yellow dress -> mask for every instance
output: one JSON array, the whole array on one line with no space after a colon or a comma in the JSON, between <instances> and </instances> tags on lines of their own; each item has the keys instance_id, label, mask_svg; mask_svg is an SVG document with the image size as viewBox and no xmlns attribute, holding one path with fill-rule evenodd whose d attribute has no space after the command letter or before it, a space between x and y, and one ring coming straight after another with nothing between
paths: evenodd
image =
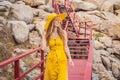
<instances>
[{"instance_id":1,"label":"yellow dress","mask_svg":"<svg viewBox=\"0 0 120 80\"><path fill-rule=\"evenodd\" d=\"M49 43L50 48L50 52L48 54L46 62L46 67L45 71L44 80L68 80L68 76L67 65L67 59L64 49L63 42L59 36L55 39L54 38L50 38Z\"/></svg>"}]
</instances>

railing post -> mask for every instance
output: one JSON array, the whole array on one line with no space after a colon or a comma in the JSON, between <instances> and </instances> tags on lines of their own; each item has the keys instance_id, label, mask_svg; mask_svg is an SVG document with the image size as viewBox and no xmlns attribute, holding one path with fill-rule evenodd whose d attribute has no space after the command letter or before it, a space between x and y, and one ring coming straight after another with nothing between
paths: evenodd
<instances>
[{"instance_id":1,"label":"railing post","mask_svg":"<svg viewBox=\"0 0 120 80\"><path fill-rule=\"evenodd\" d=\"M85 40L86 38L86 32L87 22L85 20L85 30L84 33L85 31L84 35Z\"/></svg>"},{"instance_id":2,"label":"railing post","mask_svg":"<svg viewBox=\"0 0 120 80\"><path fill-rule=\"evenodd\" d=\"M14 77L15 79L19 77L20 77L20 67L19 60L18 60L13 63L15 63L14 72Z\"/></svg>"},{"instance_id":3,"label":"railing post","mask_svg":"<svg viewBox=\"0 0 120 80\"><path fill-rule=\"evenodd\" d=\"M44 52L45 51L41 50L41 61L44 60ZM41 65L41 74L44 70L44 61ZM43 80L44 76L44 74L41 78L41 80Z\"/></svg>"}]
</instances>

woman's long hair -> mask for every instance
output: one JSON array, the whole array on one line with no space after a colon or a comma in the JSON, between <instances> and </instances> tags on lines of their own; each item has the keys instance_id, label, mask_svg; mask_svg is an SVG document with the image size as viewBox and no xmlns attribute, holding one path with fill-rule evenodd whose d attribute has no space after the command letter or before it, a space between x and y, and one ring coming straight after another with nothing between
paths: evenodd
<instances>
[{"instance_id":1,"label":"woman's long hair","mask_svg":"<svg viewBox=\"0 0 120 80\"><path fill-rule=\"evenodd\" d=\"M46 32L45 38L46 36L46 42L47 44L46 45L50 44L49 43L50 38L54 29L54 23L55 17L50 23ZM57 28L57 32L60 37L63 41L64 44L65 41L64 32L63 31L61 27L62 26L58 27Z\"/></svg>"}]
</instances>

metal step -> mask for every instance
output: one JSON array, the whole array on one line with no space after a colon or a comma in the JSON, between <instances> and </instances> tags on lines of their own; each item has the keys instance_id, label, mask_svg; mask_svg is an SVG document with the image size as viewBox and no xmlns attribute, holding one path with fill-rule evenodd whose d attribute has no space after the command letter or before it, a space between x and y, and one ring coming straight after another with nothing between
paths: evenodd
<instances>
[{"instance_id":1,"label":"metal step","mask_svg":"<svg viewBox=\"0 0 120 80\"><path fill-rule=\"evenodd\" d=\"M69 49L72 50L78 50L85 51L89 50L88 46L69 46Z\"/></svg>"},{"instance_id":2,"label":"metal step","mask_svg":"<svg viewBox=\"0 0 120 80\"><path fill-rule=\"evenodd\" d=\"M88 49L87 51L77 50L70 50L70 52L79 52L84 53L88 53Z\"/></svg>"},{"instance_id":3,"label":"metal step","mask_svg":"<svg viewBox=\"0 0 120 80\"><path fill-rule=\"evenodd\" d=\"M88 43L79 43L81 44L73 43L68 43L68 46L88 46Z\"/></svg>"},{"instance_id":4,"label":"metal step","mask_svg":"<svg viewBox=\"0 0 120 80\"><path fill-rule=\"evenodd\" d=\"M84 56L88 56L88 54L71 54L71 56L82 56L80 57Z\"/></svg>"}]
</instances>

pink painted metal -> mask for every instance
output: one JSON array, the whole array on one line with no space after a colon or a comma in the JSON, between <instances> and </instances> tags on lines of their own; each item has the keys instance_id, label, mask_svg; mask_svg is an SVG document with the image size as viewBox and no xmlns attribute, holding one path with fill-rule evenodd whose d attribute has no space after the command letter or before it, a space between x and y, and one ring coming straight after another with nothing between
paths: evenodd
<instances>
[{"instance_id":1,"label":"pink painted metal","mask_svg":"<svg viewBox=\"0 0 120 80\"><path fill-rule=\"evenodd\" d=\"M44 64L43 64L45 61L44 56L44 52L41 48L40 46L39 48L37 48L28 52L22 54L9 59L2 62L0 62L0 68L1 68L13 62L15 63L15 68L14 66L15 71L14 72L15 76L15 80L22 80L23 77L37 67L41 65L41 73L35 80L42 78L41 80L43 80L44 66ZM21 74L20 73L20 67L19 60L24 57L34 53L37 51L41 51L42 52L41 55L41 61L33 66L27 71Z\"/></svg>"},{"instance_id":2,"label":"pink painted metal","mask_svg":"<svg viewBox=\"0 0 120 80\"><path fill-rule=\"evenodd\" d=\"M60 13L58 3L57 5L56 0L52 0L52 5L55 11L55 13L59 14Z\"/></svg>"},{"instance_id":3,"label":"pink painted metal","mask_svg":"<svg viewBox=\"0 0 120 80\"><path fill-rule=\"evenodd\" d=\"M92 51L93 47L92 42L92 27L93 25L91 21L89 21L90 23L90 31L89 44L89 52L88 59L85 72L86 75L84 76L84 80L91 80L92 72ZM89 73L88 74L88 72L89 72Z\"/></svg>"},{"instance_id":4,"label":"pink painted metal","mask_svg":"<svg viewBox=\"0 0 120 80\"><path fill-rule=\"evenodd\" d=\"M20 64L18 59L17 61L13 62L15 63L14 72L15 73L16 73L14 78L16 79L16 78L20 77Z\"/></svg>"},{"instance_id":5,"label":"pink painted metal","mask_svg":"<svg viewBox=\"0 0 120 80\"><path fill-rule=\"evenodd\" d=\"M86 67L87 60L78 59L74 59L73 61L75 65L75 67L74 67L70 65L69 64L68 71L69 69L68 73L69 79L67 80L85 80L84 78L85 74L84 72ZM85 79L87 80L89 79Z\"/></svg>"}]
</instances>

